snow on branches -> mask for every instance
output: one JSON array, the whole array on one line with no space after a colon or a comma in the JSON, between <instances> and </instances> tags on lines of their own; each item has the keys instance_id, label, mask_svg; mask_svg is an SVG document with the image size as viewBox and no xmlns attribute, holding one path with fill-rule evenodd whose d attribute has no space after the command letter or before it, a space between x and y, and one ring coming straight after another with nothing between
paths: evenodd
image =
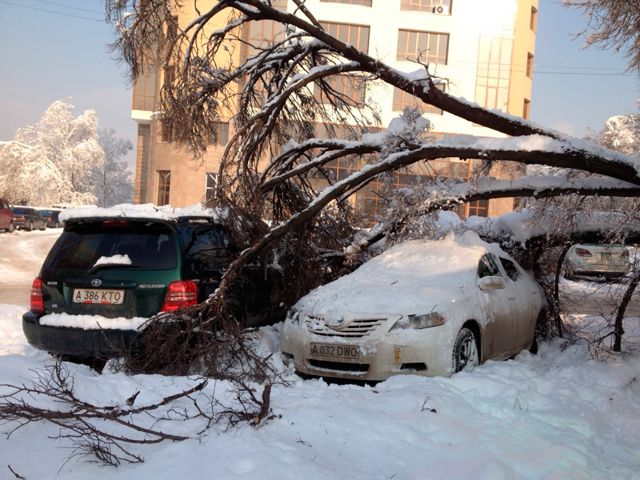
<instances>
[{"instance_id":1,"label":"snow on branches","mask_svg":"<svg viewBox=\"0 0 640 480\"><path fill-rule=\"evenodd\" d=\"M233 205L257 223L269 217L272 230L245 240L246 248L228 271L217 294L221 297L245 264L277 243L286 244L292 234L314 244L309 251L326 252L328 241L336 251L350 246L354 231L337 233L319 220L330 210L335 220L352 214L348 199L375 181L417 166L437 177L434 161L451 158L473 161L473 175L453 182L430 180L400 197L410 208L399 207L399 198L387 199L387 225L394 225L399 210L429 211L437 206L448 209L468 200L521 196L538 196L612 194L636 196L640 181L639 160L572 137L496 110L489 110L436 87L445 80L433 75L429 65L415 57L419 72L404 73L332 35L301 0L289 2L289 11L277 0L221 0L214 3L196 0L189 4L194 17L180 22L172 14L173 2L166 0L111 0L106 3L113 23L127 17L127 26L113 45L129 66L133 79L152 63L175 67L175 81L163 87L159 112L164 127L171 129L173 139L199 155L208 147L212 122L232 118L234 131L221 160L217 203ZM407 111L392 126L381 125L375 103L365 95L348 94L380 85L396 88L443 111L503 134L498 138L432 135L423 120ZM508 186L491 181L492 168L509 162L522 172L527 164L584 172L581 177L564 182L558 177L527 177ZM272 40L253 34L257 31L273 31ZM335 163L346 166L341 175L336 175Z\"/></svg>"},{"instance_id":2,"label":"snow on branches","mask_svg":"<svg viewBox=\"0 0 640 480\"><path fill-rule=\"evenodd\" d=\"M70 204L93 204L96 200L94 189L96 171L101 168L104 162L104 152L99 143L97 127L98 121L96 114L93 110L88 110L76 117L73 114L73 106L59 100L50 105L36 125L27 126L18 130L14 140L0 144L0 190L12 203L37 205Z\"/></svg>"}]
</instances>

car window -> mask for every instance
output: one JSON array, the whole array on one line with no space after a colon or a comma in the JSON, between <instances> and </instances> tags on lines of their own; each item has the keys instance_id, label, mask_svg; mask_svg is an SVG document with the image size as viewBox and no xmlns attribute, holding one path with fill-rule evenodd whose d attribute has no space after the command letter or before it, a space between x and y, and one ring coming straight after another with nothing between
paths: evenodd
<instances>
[{"instance_id":1,"label":"car window","mask_svg":"<svg viewBox=\"0 0 640 480\"><path fill-rule=\"evenodd\" d=\"M228 266L231 260L230 241L226 232L222 227L209 225L205 225L194 227L188 238L185 255L185 261L188 267L193 273L204 271L220 271Z\"/></svg>"},{"instance_id":2,"label":"car window","mask_svg":"<svg viewBox=\"0 0 640 480\"><path fill-rule=\"evenodd\" d=\"M500 260L507 275L512 281L517 281L520 275L520 274L515 264L511 261L500 256Z\"/></svg>"},{"instance_id":3,"label":"car window","mask_svg":"<svg viewBox=\"0 0 640 480\"><path fill-rule=\"evenodd\" d=\"M106 228L99 226L93 226L75 229L64 232L54 246L45 263L44 269L90 270L100 257L111 257L115 255L127 255L132 263L132 267L153 270L173 269L177 265L175 236L170 230L163 226L157 227L146 225L129 225L122 228Z\"/></svg>"},{"instance_id":4,"label":"car window","mask_svg":"<svg viewBox=\"0 0 640 480\"><path fill-rule=\"evenodd\" d=\"M480 260L478 266L478 277L480 278L488 276L500 276L500 272L495 256L491 254L485 254Z\"/></svg>"}]
</instances>

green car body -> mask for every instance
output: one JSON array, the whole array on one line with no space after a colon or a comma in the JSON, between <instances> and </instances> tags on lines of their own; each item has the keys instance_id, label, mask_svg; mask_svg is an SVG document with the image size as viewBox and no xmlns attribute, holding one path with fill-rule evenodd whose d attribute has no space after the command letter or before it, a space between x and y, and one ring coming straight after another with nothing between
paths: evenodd
<instances>
[{"instance_id":1,"label":"green car body","mask_svg":"<svg viewBox=\"0 0 640 480\"><path fill-rule=\"evenodd\" d=\"M51 353L92 358L108 358L136 348L136 340L144 332L134 328L110 328L110 318L117 325L116 319L150 318L162 311L171 311L203 301L214 292L225 269L236 255L225 228L204 217L181 217L169 220L152 218L108 218L103 217L66 220L64 231L49 253L32 288L31 309L23 315L23 329L30 344ZM73 325L52 325L41 321L46 315L64 314L65 318L77 319ZM100 316L100 328L90 325L76 325L88 316Z\"/></svg>"}]
</instances>

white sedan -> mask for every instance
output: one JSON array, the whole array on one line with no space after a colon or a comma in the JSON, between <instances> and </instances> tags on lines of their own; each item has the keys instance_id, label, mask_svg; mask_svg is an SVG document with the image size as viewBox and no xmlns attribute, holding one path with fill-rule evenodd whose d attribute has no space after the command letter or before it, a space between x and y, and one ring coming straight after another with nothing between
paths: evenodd
<instances>
[{"instance_id":1,"label":"white sedan","mask_svg":"<svg viewBox=\"0 0 640 480\"><path fill-rule=\"evenodd\" d=\"M474 233L468 232L457 237L451 234L442 240L417 240L399 244L366 263L352 273L311 292L296 303L287 315L281 335L281 350L284 361L293 363L297 372L315 376L372 381L381 381L394 374L448 375L490 359L504 359L532 346L535 340L535 324L544 302L540 287L511 257L495 245L484 242Z\"/></svg>"}]
</instances>

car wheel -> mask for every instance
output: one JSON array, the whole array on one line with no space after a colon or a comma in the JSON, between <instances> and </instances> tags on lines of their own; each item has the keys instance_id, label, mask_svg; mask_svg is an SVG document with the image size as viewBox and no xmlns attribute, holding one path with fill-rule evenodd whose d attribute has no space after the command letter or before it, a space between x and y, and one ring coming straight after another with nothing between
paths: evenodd
<instances>
[{"instance_id":1,"label":"car wheel","mask_svg":"<svg viewBox=\"0 0 640 480\"><path fill-rule=\"evenodd\" d=\"M568 266L566 266L564 272L564 278L568 280L575 280L575 275L572 268Z\"/></svg>"},{"instance_id":2,"label":"car wheel","mask_svg":"<svg viewBox=\"0 0 640 480\"><path fill-rule=\"evenodd\" d=\"M104 359L98 358L91 356L84 356L64 354L57 354L51 353L57 360L61 361L68 362L85 365L96 371L97 373L101 373L105 366L107 361Z\"/></svg>"},{"instance_id":3,"label":"car wheel","mask_svg":"<svg viewBox=\"0 0 640 480\"><path fill-rule=\"evenodd\" d=\"M15 228L13 222L11 222L8 227L7 230L7 232L11 233L13 232Z\"/></svg>"},{"instance_id":4,"label":"car wheel","mask_svg":"<svg viewBox=\"0 0 640 480\"><path fill-rule=\"evenodd\" d=\"M27 230L29 231L33 231L33 223L31 220L28 224Z\"/></svg>"},{"instance_id":5,"label":"car wheel","mask_svg":"<svg viewBox=\"0 0 640 480\"><path fill-rule=\"evenodd\" d=\"M454 345L452 355L454 374L467 368L479 365L479 358L478 347L475 335L471 330L465 327L458 332Z\"/></svg>"}]
</instances>

